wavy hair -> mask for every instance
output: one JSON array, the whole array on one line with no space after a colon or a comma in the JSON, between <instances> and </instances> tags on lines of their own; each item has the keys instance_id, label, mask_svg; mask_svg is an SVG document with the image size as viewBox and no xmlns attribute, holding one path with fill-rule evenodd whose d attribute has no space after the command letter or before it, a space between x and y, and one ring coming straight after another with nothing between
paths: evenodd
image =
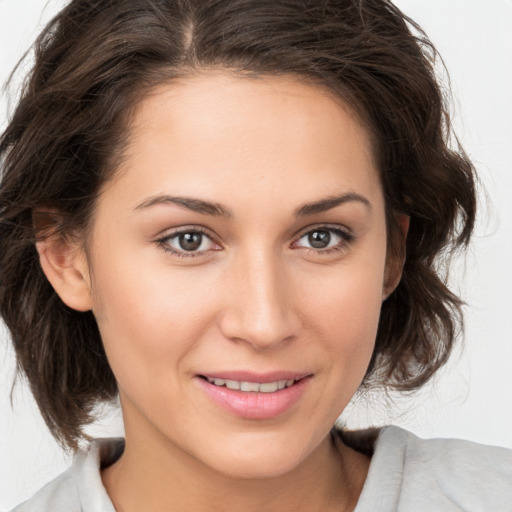
<instances>
[{"instance_id":1,"label":"wavy hair","mask_svg":"<svg viewBox=\"0 0 512 512\"><path fill-rule=\"evenodd\" d=\"M43 274L35 247L39 221L33 214L49 207L60 214L45 219L44 224L66 236L87 231L100 186L113 176L127 140L127 129L134 106L157 85L214 68L250 75L288 75L328 89L355 111L371 135L386 200L389 253L405 261L402 280L392 295L383 303L375 348L364 383L411 391L425 383L447 359L461 326L460 299L448 289L441 268L447 254L469 242L475 219L475 179L473 167L453 136L442 88L436 77L437 51L419 27L388 0L115 0L74 0L49 23L34 44L34 62L10 122L0 139L1 184L0 189L0 313L10 331L19 368L26 376L49 429L61 444L75 450L84 434L83 427L94 419L94 405L117 397L117 389L92 312L77 312L63 304ZM393 219L395 211L411 216L405 254L400 254L401 234Z\"/></svg>"}]
</instances>

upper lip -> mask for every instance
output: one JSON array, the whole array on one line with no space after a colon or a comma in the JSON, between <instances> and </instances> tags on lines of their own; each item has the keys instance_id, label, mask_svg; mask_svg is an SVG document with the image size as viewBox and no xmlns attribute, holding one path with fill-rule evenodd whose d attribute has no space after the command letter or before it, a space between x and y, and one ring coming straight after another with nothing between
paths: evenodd
<instances>
[{"instance_id":1,"label":"upper lip","mask_svg":"<svg viewBox=\"0 0 512 512\"><path fill-rule=\"evenodd\" d=\"M200 376L211 379L216 379L214 378L244 382L268 383L283 380L300 380L313 374L309 372L283 371L275 371L263 373L239 370L234 371L213 371L199 374Z\"/></svg>"}]
</instances>

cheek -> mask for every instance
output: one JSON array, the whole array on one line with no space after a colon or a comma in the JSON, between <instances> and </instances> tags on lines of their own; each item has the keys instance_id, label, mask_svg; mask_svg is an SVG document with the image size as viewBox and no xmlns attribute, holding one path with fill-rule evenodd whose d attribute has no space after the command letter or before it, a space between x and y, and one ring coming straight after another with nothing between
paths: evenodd
<instances>
[{"instance_id":1,"label":"cheek","mask_svg":"<svg viewBox=\"0 0 512 512\"><path fill-rule=\"evenodd\" d=\"M139 385L145 381L149 387L158 375L165 373L165 379L175 374L182 355L193 349L212 317L212 301L208 299L208 288L204 285L194 285L195 280L191 281L190 276L168 276L156 267L149 264L143 265L124 260L122 265L105 266L95 272L93 302L93 309L103 341L108 358L120 386L127 382L137 380ZM116 261L115 257L107 261Z\"/></svg>"},{"instance_id":2,"label":"cheek","mask_svg":"<svg viewBox=\"0 0 512 512\"><path fill-rule=\"evenodd\" d=\"M381 307L384 275L384 265L366 264L362 261L356 265L350 265L330 274L322 280L321 286L312 279L302 293L308 297L308 308L311 312L311 319L318 318L324 326L332 331L353 335L345 338L359 342L356 338L361 337L365 338L376 330Z\"/></svg>"},{"instance_id":3,"label":"cheek","mask_svg":"<svg viewBox=\"0 0 512 512\"><path fill-rule=\"evenodd\" d=\"M346 267L323 281L323 286L314 286L311 281L307 287L309 292L305 289L299 291L299 295L308 295L307 304L303 310L308 312L307 321L319 339L323 340L323 347L327 350L334 379L343 380L343 385L349 384L357 388L365 374L374 348L382 301L384 262L380 264L360 264Z\"/></svg>"}]
</instances>

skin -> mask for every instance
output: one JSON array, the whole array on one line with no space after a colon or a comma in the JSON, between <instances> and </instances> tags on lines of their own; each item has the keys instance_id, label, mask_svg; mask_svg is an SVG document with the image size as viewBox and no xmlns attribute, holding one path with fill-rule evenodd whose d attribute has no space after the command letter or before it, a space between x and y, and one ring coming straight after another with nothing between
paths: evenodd
<instances>
[{"instance_id":1,"label":"skin","mask_svg":"<svg viewBox=\"0 0 512 512\"><path fill-rule=\"evenodd\" d=\"M208 72L161 87L139 105L134 116L126 155L116 176L101 191L91 229L88 255L59 240L39 243L42 267L62 299L77 310L93 310L118 384L126 431L126 453L101 475L117 510L285 511L351 510L358 500L370 460L347 447L333 442L328 432L363 380L373 350L381 304L400 278L386 257L385 205L368 135L354 114L325 92L289 77L248 78L220 72ZM286 412L270 419L239 418L220 407L200 388L198 374L240 369L259 373L287 370L311 375L299 400ZM214 215L168 201L167 196L194 199L222 205L227 215ZM176 231L194 232L200 229L206 232L199 250L186 253L180 246ZM313 248L309 235L316 230L331 237L328 248ZM304 205L323 201L323 211L305 211ZM344 201L328 206L324 199L342 196Z\"/></svg>"}]
</instances>

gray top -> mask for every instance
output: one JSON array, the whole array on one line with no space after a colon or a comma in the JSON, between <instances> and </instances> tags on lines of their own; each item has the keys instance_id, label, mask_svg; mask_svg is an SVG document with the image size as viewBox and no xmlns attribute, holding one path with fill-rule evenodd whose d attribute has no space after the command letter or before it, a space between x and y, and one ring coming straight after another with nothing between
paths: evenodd
<instances>
[{"instance_id":1,"label":"gray top","mask_svg":"<svg viewBox=\"0 0 512 512\"><path fill-rule=\"evenodd\" d=\"M447 439L424 440L398 427L390 426L382 429L376 442L368 475L361 495L354 512L450 512L454 511L477 512L512 512L512 451L504 448L486 446L466 441ZM102 483L99 469L114 462L122 453L124 446L123 439L98 439L93 442L87 451L78 452L70 468L44 487L29 500L15 508L12 512L116 512Z\"/></svg>"}]
</instances>

